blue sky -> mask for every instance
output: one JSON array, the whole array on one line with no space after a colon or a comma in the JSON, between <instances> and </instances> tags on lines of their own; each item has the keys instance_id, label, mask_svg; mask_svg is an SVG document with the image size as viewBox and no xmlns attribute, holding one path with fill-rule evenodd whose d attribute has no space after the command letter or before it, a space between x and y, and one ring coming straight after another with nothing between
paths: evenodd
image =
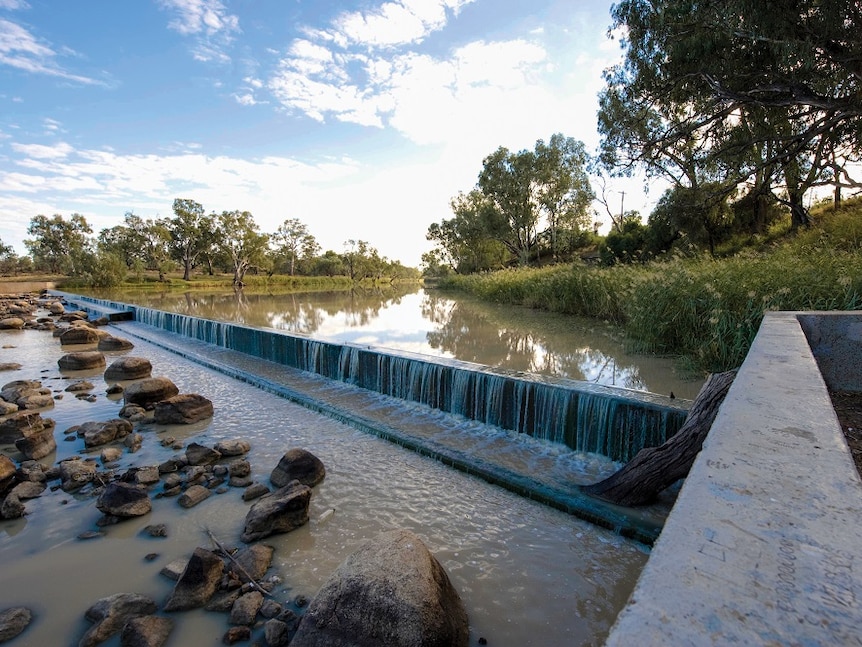
<instances>
[{"instance_id":1,"label":"blue sky","mask_svg":"<svg viewBox=\"0 0 862 647\"><path fill-rule=\"evenodd\" d=\"M341 252L346 239L364 239L389 258L418 266L429 224L451 217L449 199L474 187L484 157L500 146L519 151L557 132L582 140L590 151L597 145L596 110L602 70L620 59L619 44L606 38L611 2L553 0L405 0L350 2L290 0L0 0L0 239L24 254L27 224L34 215L82 213L96 231L119 224L128 211L145 218L170 217L173 198L194 198L208 211L250 210L263 232L271 233L287 218L300 218L324 248ZM612 182L610 199L646 212L659 194L644 196L640 180Z\"/></svg>"}]
</instances>

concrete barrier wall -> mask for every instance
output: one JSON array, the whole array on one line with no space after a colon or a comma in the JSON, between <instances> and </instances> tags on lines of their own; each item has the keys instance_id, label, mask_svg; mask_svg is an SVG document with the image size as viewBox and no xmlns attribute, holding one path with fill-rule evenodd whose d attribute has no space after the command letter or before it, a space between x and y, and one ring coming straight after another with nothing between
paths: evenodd
<instances>
[{"instance_id":1,"label":"concrete barrier wall","mask_svg":"<svg viewBox=\"0 0 862 647\"><path fill-rule=\"evenodd\" d=\"M817 313L768 313L685 483L630 600L613 627L606 644L611 646L650 645L862 645L862 488L812 348L817 351L827 376L846 374L845 366L860 367L860 316Z\"/></svg>"}]
</instances>

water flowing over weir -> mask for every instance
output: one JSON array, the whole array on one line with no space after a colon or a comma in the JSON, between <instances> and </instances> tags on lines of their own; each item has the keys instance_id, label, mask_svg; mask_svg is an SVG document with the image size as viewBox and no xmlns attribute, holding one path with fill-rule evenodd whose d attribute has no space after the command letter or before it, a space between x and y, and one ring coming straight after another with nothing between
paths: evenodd
<instances>
[{"instance_id":1,"label":"water flowing over weir","mask_svg":"<svg viewBox=\"0 0 862 647\"><path fill-rule=\"evenodd\" d=\"M524 434L540 440L564 445L576 451L603 455L615 461L628 461L643 447L658 445L677 431L685 419L688 403L652 394L566 379L491 368L458 360L440 359L404 352L345 343L341 344L273 330L161 311L144 307L55 292L93 315L129 313L135 321L162 331L409 402L413 402L499 428ZM548 493L523 480L501 479L495 470L467 452L453 454L429 449L428 444L411 439L399 429L377 424L372 428L359 418L348 423L374 432L407 447L439 459L462 470L651 544L661 528L631 520L627 512L572 491ZM245 375L233 372L233 376L249 381ZM303 401L306 406L317 408L314 402Z\"/></svg>"}]
</instances>

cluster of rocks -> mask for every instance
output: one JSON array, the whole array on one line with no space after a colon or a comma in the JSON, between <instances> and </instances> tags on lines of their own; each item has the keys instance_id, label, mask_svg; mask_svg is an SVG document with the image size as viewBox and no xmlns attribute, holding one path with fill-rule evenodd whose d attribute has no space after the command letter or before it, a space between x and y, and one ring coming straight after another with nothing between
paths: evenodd
<instances>
[{"instance_id":1,"label":"cluster of rocks","mask_svg":"<svg viewBox=\"0 0 862 647\"><path fill-rule=\"evenodd\" d=\"M253 631L261 629L266 646L391 645L409 647L468 644L467 612L441 565L415 534L403 530L387 533L362 547L335 571L302 616L272 599L271 591L282 581L269 574L274 547L255 543L276 533L287 533L307 523L312 489L325 478L325 465L301 447L286 451L268 477L272 488L252 480L252 467L246 457L251 445L243 439L220 441L211 447L191 441L185 448L169 436L161 444L181 452L160 464L117 469L124 451L137 452L144 440L134 424L187 424L214 416L212 403L200 394L184 394L167 377L153 377L148 359L125 356L115 360L104 371L110 394L122 394L124 403L118 418L75 425L64 432L67 440L82 439L88 452L101 448L99 459L74 456L49 468L38 462L56 448L53 422L33 410L53 406L54 395L37 381L16 380L0 388L0 443L13 442L24 457L18 466L8 456L0 455L0 517L10 519L25 514L24 501L38 497L48 487L96 498L100 527L152 512L153 498L176 497L179 505L189 509L220 493L242 487L242 499L250 503L240 540L250 545L230 548L211 535L215 548L200 546L187 558L180 558L161 569L175 583L161 609L162 614L201 608L229 613L225 644L251 640ZM160 604L138 593L119 593L94 602L84 617L93 624L79 641L79 646L93 647L120 633L123 647L158 647L168 640L175 618L159 614ZM86 320L86 313L67 313L61 303L41 303L54 317L64 317L67 325L27 318L21 328L52 325L63 346L106 342L126 351L132 344L104 333ZM31 611L21 607L0 611L0 643L25 630L31 619ZM83 370L106 366L101 350L70 351L57 362L62 370ZM144 529L153 536L167 536L168 529L161 523ZM0 311L0 328L14 315L28 316L24 312ZM102 531L88 531L80 539L99 536ZM24 310L28 302L17 301L14 308Z\"/></svg>"}]
</instances>

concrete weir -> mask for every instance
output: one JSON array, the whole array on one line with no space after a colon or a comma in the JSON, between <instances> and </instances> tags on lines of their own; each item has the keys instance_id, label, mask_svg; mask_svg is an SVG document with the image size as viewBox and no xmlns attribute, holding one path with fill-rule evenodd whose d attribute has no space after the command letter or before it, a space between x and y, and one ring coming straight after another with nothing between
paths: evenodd
<instances>
[{"instance_id":1,"label":"concrete weir","mask_svg":"<svg viewBox=\"0 0 862 647\"><path fill-rule=\"evenodd\" d=\"M620 614L605 644L610 646L649 645L862 645L862 486L831 403L828 388L862 391L862 313L774 313L768 313L704 444L625 609Z\"/></svg>"}]
</instances>

